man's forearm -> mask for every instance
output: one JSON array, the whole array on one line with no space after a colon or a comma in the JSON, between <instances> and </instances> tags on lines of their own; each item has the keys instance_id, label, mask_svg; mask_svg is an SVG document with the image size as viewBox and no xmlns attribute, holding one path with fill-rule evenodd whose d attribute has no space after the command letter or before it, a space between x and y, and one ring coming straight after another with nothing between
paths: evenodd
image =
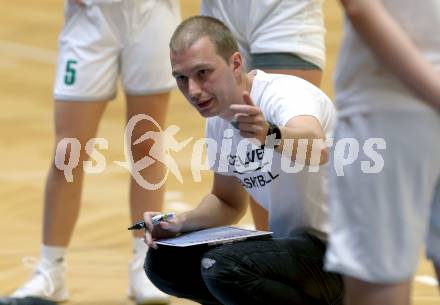
<instances>
[{"instance_id":1,"label":"man's forearm","mask_svg":"<svg viewBox=\"0 0 440 305\"><path fill-rule=\"evenodd\" d=\"M276 150L280 153L289 154L293 161L303 161L306 165L310 165L312 160L316 164L313 165L323 164L327 162L328 158L328 150L325 144L325 136L323 135L321 130L317 130L319 126L312 126L305 125L303 126L292 127L286 126L280 128L282 136L282 140ZM305 142L305 145L300 145L301 140Z\"/></svg>"},{"instance_id":2,"label":"man's forearm","mask_svg":"<svg viewBox=\"0 0 440 305\"><path fill-rule=\"evenodd\" d=\"M196 208L190 211L181 214L179 217L182 222L182 227L181 231L184 232L192 231L216 226L229 225L237 222L243 216L243 211L230 206L221 200L216 196L212 194L207 194Z\"/></svg>"}]
</instances>

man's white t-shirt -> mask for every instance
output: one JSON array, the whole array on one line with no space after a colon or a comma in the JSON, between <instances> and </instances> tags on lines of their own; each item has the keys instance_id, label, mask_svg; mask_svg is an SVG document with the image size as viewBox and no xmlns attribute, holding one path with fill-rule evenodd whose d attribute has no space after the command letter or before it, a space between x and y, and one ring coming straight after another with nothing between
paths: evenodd
<instances>
[{"instance_id":1,"label":"man's white t-shirt","mask_svg":"<svg viewBox=\"0 0 440 305\"><path fill-rule=\"evenodd\" d=\"M209 162L213 171L219 174L237 177L244 188L257 202L269 212L269 227L276 237L288 237L293 235L295 231L304 230L314 231L322 239L328 231L327 218L327 165L313 168L295 163L288 157L277 152L270 148L262 148L241 137L238 130L234 128L229 122L219 117L208 118L206 125L207 153ZM294 117L307 115L315 117L321 124L327 138L331 138L336 120L335 108L329 98L318 88L304 80L293 76L277 74L268 74L258 69L253 81L250 95L255 105L261 108L266 120L280 126L284 125Z\"/></svg>"},{"instance_id":2,"label":"man's white t-shirt","mask_svg":"<svg viewBox=\"0 0 440 305\"><path fill-rule=\"evenodd\" d=\"M388 69L377 58L352 26L347 19L344 26L344 35L338 61L335 78L336 103L338 107L338 116L343 117L355 113L377 111L400 111L405 110L413 112L432 111L430 107L425 104L411 92L409 88ZM381 0L391 16L395 19L423 54L425 58L437 68L440 74L440 0L425 0L421 1L407 0Z\"/></svg>"}]
</instances>

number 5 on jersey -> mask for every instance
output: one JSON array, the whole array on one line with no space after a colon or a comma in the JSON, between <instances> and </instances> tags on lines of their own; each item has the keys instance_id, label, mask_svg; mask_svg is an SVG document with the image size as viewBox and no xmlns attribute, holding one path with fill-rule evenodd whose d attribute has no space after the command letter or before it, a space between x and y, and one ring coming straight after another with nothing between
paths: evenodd
<instances>
[{"instance_id":1,"label":"number 5 on jersey","mask_svg":"<svg viewBox=\"0 0 440 305\"><path fill-rule=\"evenodd\" d=\"M70 85L69 86L74 84L76 80L76 71L74 67L77 63L77 61L72 59L67 61L66 66L64 81L66 85Z\"/></svg>"}]
</instances>

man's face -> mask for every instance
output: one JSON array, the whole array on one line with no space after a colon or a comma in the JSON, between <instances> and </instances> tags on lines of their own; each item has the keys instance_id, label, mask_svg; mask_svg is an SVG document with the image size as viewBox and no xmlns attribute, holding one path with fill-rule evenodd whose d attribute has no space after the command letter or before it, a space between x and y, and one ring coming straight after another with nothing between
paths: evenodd
<instances>
[{"instance_id":1,"label":"man's face","mask_svg":"<svg viewBox=\"0 0 440 305\"><path fill-rule=\"evenodd\" d=\"M171 52L170 56L173 74L180 90L186 98L199 112L204 117L220 116L227 119L230 115L229 105L236 103L241 94L236 78L240 74L241 62L238 67L232 58L229 64L220 56L216 52L215 47L208 37L202 37L186 50L178 53Z\"/></svg>"}]
</instances>

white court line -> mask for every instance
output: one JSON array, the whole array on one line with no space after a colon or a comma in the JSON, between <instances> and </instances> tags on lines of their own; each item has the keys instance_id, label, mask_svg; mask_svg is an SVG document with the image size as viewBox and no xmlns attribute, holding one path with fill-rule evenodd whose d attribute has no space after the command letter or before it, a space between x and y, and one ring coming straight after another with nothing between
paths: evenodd
<instances>
[{"instance_id":1,"label":"white court line","mask_svg":"<svg viewBox=\"0 0 440 305\"><path fill-rule=\"evenodd\" d=\"M6 54L11 56L24 58L37 61L42 63L51 64L51 65L56 64L57 56L57 51L38 47L33 46L16 42L7 41L3 40L0 40L0 52L2 55Z\"/></svg>"},{"instance_id":2,"label":"white court line","mask_svg":"<svg viewBox=\"0 0 440 305\"><path fill-rule=\"evenodd\" d=\"M48 168L43 170L21 170L1 172L0 175L0 181L27 181L31 180L32 181L36 179L45 178L48 172ZM125 173L129 174L127 170L118 166L111 164L107 164L103 172L95 174L86 173L86 175L93 176L103 174L109 174L118 173L125 174Z\"/></svg>"},{"instance_id":3,"label":"white court line","mask_svg":"<svg viewBox=\"0 0 440 305\"><path fill-rule=\"evenodd\" d=\"M45 178L48 172L48 168L43 170L21 170L19 169L15 171L10 170L5 172L0 172L0 181L25 181L32 180L40 178ZM93 176L97 175L114 174L116 173L121 174L129 174L128 170L107 161L105 169L99 173L86 173L86 175ZM192 179L192 176L188 176L188 179ZM178 199L177 197L175 198L173 199ZM82 166L83 165L77 165Z\"/></svg>"},{"instance_id":4,"label":"white court line","mask_svg":"<svg viewBox=\"0 0 440 305\"><path fill-rule=\"evenodd\" d=\"M183 193L180 191L166 191L165 196L165 200L169 201L174 200L181 200L183 196Z\"/></svg>"},{"instance_id":5,"label":"white court line","mask_svg":"<svg viewBox=\"0 0 440 305\"><path fill-rule=\"evenodd\" d=\"M432 296L413 296L412 298L413 300L426 301L438 300L439 298L440 297Z\"/></svg>"},{"instance_id":6,"label":"white court line","mask_svg":"<svg viewBox=\"0 0 440 305\"><path fill-rule=\"evenodd\" d=\"M419 283L431 286L438 286L438 282L435 277L424 275L419 275L421 276L416 276L415 279L416 282Z\"/></svg>"},{"instance_id":7,"label":"white court line","mask_svg":"<svg viewBox=\"0 0 440 305\"><path fill-rule=\"evenodd\" d=\"M42 178L45 178L47 174L47 170L28 170L26 171L6 172L0 173L0 182L4 182L21 181L21 182L26 181L35 181Z\"/></svg>"},{"instance_id":8,"label":"white court line","mask_svg":"<svg viewBox=\"0 0 440 305\"><path fill-rule=\"evenodd\" d=\"M237 226L244 229L252 230L256 230L255 224L253 223L244 223Z\"/></svg>"},{"instance_id":9,"label":"white court line","mask_svg":"<svg viewBox=\"0 0 440 305\"><path fill-rule=\"evenodd\" d=\"M192 209L191 205L189 203L182 201L166 201L164 205L165 206L165 210L169 210L174 212L179 213L185 212Z\"/></svg>"}]
</instances>

